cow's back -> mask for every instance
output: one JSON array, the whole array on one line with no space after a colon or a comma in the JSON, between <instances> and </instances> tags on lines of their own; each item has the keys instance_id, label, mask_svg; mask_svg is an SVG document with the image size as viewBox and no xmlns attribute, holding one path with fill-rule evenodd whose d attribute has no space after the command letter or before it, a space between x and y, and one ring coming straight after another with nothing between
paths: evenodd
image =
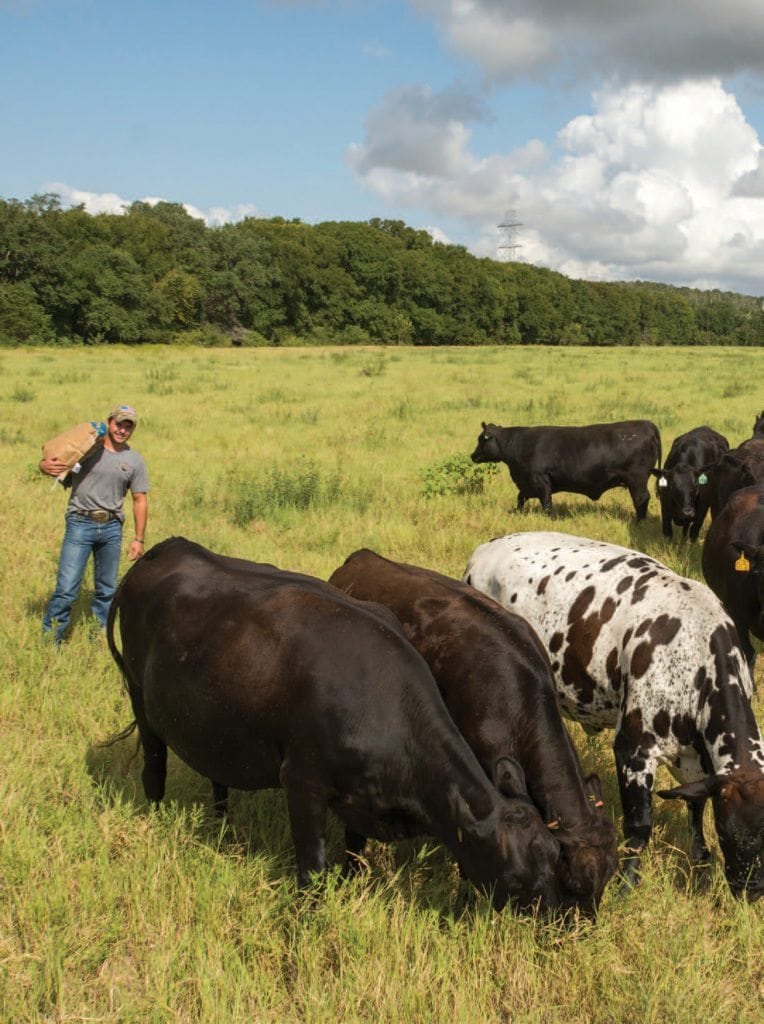
<instances>
[{"instance_id":1,"label":"cow's back","mask_svg":"<svg viewBox=\"0 0 764 1024\"><path fill-rule=\"evenodd\" d=\"M618 422L577 426L549 426L508 428L513 432L511 451L513 459L520 468L550 473L557 487L564 490L568 484L578 484L589 476L598 484L613 486L612 482L625 483L628 475L643 472L648 478L650 469L660 460L661 452L660 436L657 426L649 420L631 420Z\"/></svg>"},{"instance_id":2,"label":"cow's back","mask_svg":"<svg viewBox=\"0 0 764 1024\"><path fill-rule=\"evenodd\" d=\"M708 426L700 426L674 438L664 465L664 469L670 469L680 464L686 464L698 471L709 468L730 448L726 437Z\"/></svg>"},{"instance_id":3,"label":"cow's back","mask_svg":"<svg viewBox=\"0 0 764 1024\"><path fill-rule=\"evenodd\" d=\"M491 756L483 759L489 765L500 751L517 757L528 729L523 723L531 719L534 729L552 728L559 712L545 648L526 619L503 607L470 586L423 567L394 562L364 548L352 554L330 577L330 582L362 600L374 600L386 605L403 625L407 637L427 661L454 720L474 750L491 749ZM486 740L494 722L502 722L501 737L494 750ZM547 737L547 743L558 740L557 734Z\"/></svg>"},{"instance_id":4,"label":"cow's back","mask_svg":"<svg viewBox=\"0 0 764 1024\"><path fill-rule=\"evenodd\" d=\"M478 547L470 560L464 578L496 600L526 616L547 646L563 711L569 717L591 728L614 727L649 675L662 692L656 694L651 706L672 716L690 713L697 699L692 683L693 672L704 667L710 676L714 669L714 654L709 645L718 629L731 635L725 646L738 643L734 628L713 594L701 584L678 576L661 563L637 551L584 538L549 532L508 535Z\"/></svg>"},{"instance_id":5,"label":"cow's back","mask_svg":"<svg viewBox=\"0 0 764 1024\"><path fill-rule=\"evenodd\" d=\"M153 730L194 770L235 788L254 789L278 785L284 750L309 750L325 770L324 784L331 784L334 771L346 771L349 764L374 772L376 760L388 759L393 742L411 746L410 722L426 717L437 719L442 703L427 666L406 640L394 617L385 609L365 608L323 581L214 555L178 537L150 551L126 576L118 594L123 666L131 692L138 692ZM378 729L354 729L355 721L378 723ZM335 741L340 733L345 747L339 753Z\"/></svg>"}]
</instances>

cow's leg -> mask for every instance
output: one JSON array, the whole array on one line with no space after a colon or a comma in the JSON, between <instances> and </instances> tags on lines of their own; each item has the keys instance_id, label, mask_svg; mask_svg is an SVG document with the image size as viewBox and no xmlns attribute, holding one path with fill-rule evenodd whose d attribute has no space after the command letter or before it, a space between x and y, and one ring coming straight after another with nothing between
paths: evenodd
<instances>
[{"instance_id":1,"label":"cow's leg","mask_svg":"<svg viewBox=\"0 0 764 1024\"><path fill-rule=\"evenodd\" d=\"M144 754L144 766L142 774L142 780L145 796L150 802L158 804L164 796L167 770L167 746L154 732L148 723L145 712L142 692L136 687L130 687L130 695L139 735Z\"/></svg>"},{"instance_id":2,"label":"cow's leg","mask_svg":"<svg viewBox=\"0 0 764 1024\"><path fill-rule=\"evenodd\" d=\"M701 518L696 511L696 513L689 527L688 533L690 541L697 541L705 516L705 511Z\"/></svg>"},{"instance_id":3,"label":"cow's leg","mask_svg":"<svg viewBox=\"0 0 764 1024\"><path fill-rule=\"evenodd\" d=\"M221 818L226 814L227 810L228 787L226 785L219 783L214 780L210 780L212 784L214 813L216 817Z\"/></svg>"},{"instance_id":4,"label":"cow's leg","mask_svg":"<svg viewBox=\"0 0 764 1024\"><path fill-rule=\"evenodd\" d=\"M313 882L315 875L323 875L326 869L326 820L327 806L325 797L306 786L304 780L298 779L291 784L286 784L288 810L296 859L298 888L309 888Z\"/></svg>"},{"instance_id":5,"label":"cow's leg","mask_svg":"<svg viewBox=\"0 0 764 1024\"><path fill-rule=\"evenodd\" d=\"M623 814L623 827L626 851L620 872L625 885L632 886L638 884L641 856L650 838L652 830L651 793L654 776L654 768L643 749L635 746L626 729L619 728L614 739L614 749Z\"/></svg>"},{"instance_id":6,"label":"cow's leg","mask_svg":"<svg viewBox=\"0 0 764 1024\"><path fill-rule=\"evenodd\" d=\"M665 538L671 539L672 535L672 520L670 507L668 501L663 501L661 504L661 515L662 533ZM632 492L632 498L634 505L636 511L637 509L637 503Z\"/></svg>"},{"instance_id":7,"label":"cow's leg","mask_svg":"<svg viewBox=\"0 0 764 1024\"><path fill-rule=\"evenodd\" d=\"M367 837L348 828L345 832L345 841L346 859L342 871L343 878L349 878L358 874L361 869L361 860L366 844Z\"/></svg>"},{"instance_id":8,"label":"cow's leg","mask_svg":"<svg viewBox=\"0 0 764 1024\"><path fill-rule=\"evenodd\" d=\"M629 491L634 507L637 521L641 521L645 519L648 507L650 495L646 485L643 481L638 484L629 484ZM668 534L670 537L670 525Z\"/></svg>"},{"instance_id":9,"label":"cow's leg","mask_svg":"<svg viewBox=\"0 0 764 1024\"><path fill-rule=\"evenodd\" d=\"M144 752L144 768L142 774L142 780L145 794L148 800L154 803L159 803L164 796L167 770L167 745L152 732L148 732L139 726L139 731L141 742Z\"/></svg>"},{"instance_id":10,"label":"cow's leg","mask_svg":"<svg viewBox=\"0 0 764 1024\"><path fill-rule=\"evenodd\" d=\"M522 511L526 501L526 497L522 491L519 490L517 500L517 510Z\"/></svg>"},{"instance_id":11,"label":"cow's leg","mask_svg":"<svg viewBox=\"0 0 764 1024\"><path fill-rule=\"evenodd\" d=\"M551 516L553 511L551 484L546 479L538 480L538 496L541 501L542 509L546 514Z\"/></svg>"},{"instance_id":12,"label":"cow's leg","mask_svg":"<svg viewBox=\"0 0 764 1024\"><path fill-rule=\"evenodd\" d=\"M708 511L709 507L708 489L707 485L701 485L696 503L696 507L695 516L689 532L690 539L693 541L697 540Z\"/></svg>"},{"instance_id":13,"label":"cow's leg","mask_svg":"<svg viewBox=\"0 0 764 1024\"><path fill-rule=\"evenodd\" d=\"M691 858L696 863L707 863L710 859L710 853L705 841L703 827L703 817L706 800L705 798L696 800L687 800L688 814L693 835Z\"/></svg>"}]
</instances>

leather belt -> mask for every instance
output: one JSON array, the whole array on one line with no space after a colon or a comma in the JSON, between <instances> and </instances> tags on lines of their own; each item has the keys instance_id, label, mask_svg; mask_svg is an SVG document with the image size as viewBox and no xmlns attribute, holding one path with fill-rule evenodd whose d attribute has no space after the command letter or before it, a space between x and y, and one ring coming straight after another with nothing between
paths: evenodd
<instances>
[{"instance_id":1,"label":"leather belt","mask_svg":"<svg viewBox=\"0 0 764 1024\"><path fill-rule=\"evenodd\" d=\"M73 510L76 515L84 517L98 523L104 523L117 518L115 513L104 510Z\"/></svg>"}]
</instances>

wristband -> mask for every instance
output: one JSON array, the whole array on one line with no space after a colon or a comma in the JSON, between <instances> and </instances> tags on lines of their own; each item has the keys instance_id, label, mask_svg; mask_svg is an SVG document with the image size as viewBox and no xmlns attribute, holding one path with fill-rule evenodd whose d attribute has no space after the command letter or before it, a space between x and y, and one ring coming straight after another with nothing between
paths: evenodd
<instances>
[{"instance_id":1,"label":"wristband","mask_svg":"<svg viewBox=\"0 0 764 1024\"><path fill-rule=\"evenodd\" d=\"M133 539L135 543L136 542L145 545L145 540L136 537L136 538Z\"/></svg>"}]
</instances>

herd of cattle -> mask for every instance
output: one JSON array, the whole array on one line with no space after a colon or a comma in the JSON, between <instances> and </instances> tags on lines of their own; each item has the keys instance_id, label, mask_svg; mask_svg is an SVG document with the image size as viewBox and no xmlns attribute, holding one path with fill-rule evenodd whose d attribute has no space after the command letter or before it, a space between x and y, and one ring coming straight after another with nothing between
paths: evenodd
<instances>
[{"instance_id":1,"label":"herd of cattle","mask_svg":"<svg viewBox=\"0 0 764 1024\"><path fill-rule=\"evenodd\" d=\"M326 827L329 808L345 823L346 875L358 870L366 840L433 835L451 851L463 877L490 894L495 907L595 913L607 883L619 869L617 833L604 809L599 779L585 776L560 715L579 722L588 733L614 728L614 750L623 814L625 853L619 870L626 885L637 881L641 854L652 833L651 799L657 768L665 764L680 785L657 795L687 802L693 829L692 859L708 860L702 825L705 803L710 797L729 889L754 900L764 892L764 746L751 705L755 655L749 634L764 640L764 413L756 418L753 437L733 450L719 433L702 426L676 439L663 467L659 431L648 420L578 427L505 428L483 423L473 461L505 461L518 490L518 507L536 496L550 512L553 492L568 491L596 498L614 486L628 487L638 520L647 514L649 477L656 476L665 537L676 523L695 540L709 508L712 518L701 556L707 586L680 576L640 551L551 531L517 533L482 544L473 552L461 581L360 549L324 580L217 554L181 537L157 543L125 576L112 603L107 630L110 651L124 675L144 754L143 786L150 802L164 796L168 747L212 783L217 810L225 809L228 789L285 788L300 887L326 869Z\"/></svg>"}]
</instances>

